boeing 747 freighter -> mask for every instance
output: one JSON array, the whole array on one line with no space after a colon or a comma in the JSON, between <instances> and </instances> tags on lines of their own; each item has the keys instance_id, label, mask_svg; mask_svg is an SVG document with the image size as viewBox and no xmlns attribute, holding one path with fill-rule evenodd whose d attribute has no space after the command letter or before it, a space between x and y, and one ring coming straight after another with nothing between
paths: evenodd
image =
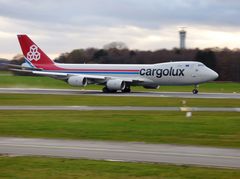
<instances>
[{"instance_id":1,"label":"boeing 747 freighter","mask_svg":"<svg viewBox=\"0 0 240 179\"><path fill-rule=\"evenodd\" d=\"M162 85L194 85L193 94L198 94L197 85L199 84L214 80L218 78L218 74L200 62L192 61L187 61L171 62L152 64L76 64L71 64L55 63L26 35L18 35L18 39L26 62L22 64L23 69L19 69L19 71L26 71L34 74L52 77L58 79L66 81L69 85L83 87L92 84L104 85L102 92L115 92L119 91L124 92L131 92L131 86L141 86L152 89L157 88Z\"/></svg>"}]
</instances>

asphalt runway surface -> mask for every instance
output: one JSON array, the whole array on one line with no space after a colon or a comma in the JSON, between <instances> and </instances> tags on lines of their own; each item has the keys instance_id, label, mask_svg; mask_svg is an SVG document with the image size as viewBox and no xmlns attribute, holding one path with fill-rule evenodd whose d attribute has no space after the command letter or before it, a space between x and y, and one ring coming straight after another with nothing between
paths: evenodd
<instances>
[{"instance_id":1,"label":"asphalt runway surface","mask_svg":"<svg viewBox=\"0 0 240 179\"><path fill-rule=\"evenodd\" d=\"M213 98L224 99L240 99L240 94L238 93L201 93L201 91L197 94L195 95L190 92L155 92L149 91L141 92L121 93L122 92L116 93L103 93L99 90L84 90L64 89L51 89L31 88L0 88L0 93L24 94L50 94L71 95L85 95L106 96L125 96L146 97L164 97L185 98L208 98L215 99Z\"/></svg>"},{"instance_id":2,"label":"asphalt runway surface","mask_svg":"<svg viewBox=\"0 0 240 179\"><path fill-rule=\"evenodd\" d=\"M165 163L181 165L194 165L230 168L240 168L240 149L230 149L218 148L187 146L168 145L160 144L151 144L128 142L106 142L98 141L76 140L63 140L24 138L20 138L0 137L0 153L8 155L26 155L49 156L53 157L76 158L82 158L113 161L134 162L148 162Z\"/></svg>"},{"instance_id":3,"label":"asphalt runway surface","mask_svg":"<svg viewBox=\"0 0 240 179\"><path fill-rule=\"evenodd\" d=\"M103 110L112 111L185 111L214 112L222 111L223 112L240 112L240 108L236 108L218 107L146 107L126 106L0 106L0 110L54 110L59 111L57 110L82 111L96 111L94 110L101 111L105 111Z\"/></svg>"}]
</instances>

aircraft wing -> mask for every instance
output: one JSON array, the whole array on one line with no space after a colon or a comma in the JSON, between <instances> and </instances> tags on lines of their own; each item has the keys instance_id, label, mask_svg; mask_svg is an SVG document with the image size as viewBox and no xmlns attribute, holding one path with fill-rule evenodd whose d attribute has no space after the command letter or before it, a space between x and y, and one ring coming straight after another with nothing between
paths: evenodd
<instances>
[{"instance_id":1,"label":"aircraft wing","mask_svg":"<svg viewBox=\"0 0 240 179\"><path fill-rule=\"evenodd\" d=\"M121 77L103 76L98 75L84 74L64 73L66 72L55 72L45 71L25 69L13 69L13 68L9 70L21 72L30 73L37 75L46 76L58 79L67 79L71 76L79 76L84 77L91 80L98 82L105 82L109 80L110 79L120 79L126 82L132 83L141 82L146 82L146 79L141 78L137 78Z\"/></svg>"},{"instance_id":2,"label":"aircraft wing","mask_svg":"<svg viewBox=\"0 0 240 179\"><path fill-rule=\"evenodd\" d=\"M136 78L120 77L104 76L97 75L81 74L76 74L60 72L55 72L39 71L33 71L32 73L34 74L46 76L63 77L69 78L67 77L71 76L80 76L84 77L88 79L95 80L95 81L102 80L100 81L104 80L106 81L110 79L120 79L126 82L144 82L145 80L141 78Z\"/></svg>"},{"instance_id":3,"label":"aircraft wing","mask_svg":"<svg viewBox=\"0 0 240 179\"><path fill-rule=\"evenodd\" d=\"M46 76L53 76L66 77L68 78L70 76L84 76L85 78L92 79L97 79L102 80L107 79L103 76L92 75L84 74L75 74L60 72L56 72L40 71L32 71L33 74L41 75Z\"/></svg>"}]
</instances>

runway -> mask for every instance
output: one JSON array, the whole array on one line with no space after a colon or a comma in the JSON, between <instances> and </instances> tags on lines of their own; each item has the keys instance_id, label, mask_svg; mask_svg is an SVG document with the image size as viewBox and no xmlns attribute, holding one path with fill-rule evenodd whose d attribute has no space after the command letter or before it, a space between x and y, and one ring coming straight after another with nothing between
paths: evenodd
<instances>
[{"instance_id":1,"label":"runway","mask_svg":"<svg viewBox=\"0 0 240 179\"><path fill-rule=\"evenodd\" d=\"M63 111L61 110L78 111L126 111L189 111L208 112L240 112L240 108L216 107L146 107L126 106L0 106L0 110L54 110L59 111L57 110Z\"/></svg>"},{"instance_id":2,"label":"runway","mask_svg":"<svg viewBox=\"0 0 240 179\"><path fill-rule=\"evenodd\" d=\"M203 93L199 92L199 94L195 95L194 95L190 92L157 92L147 91L141 92L121 93L103 93L99 90L84 90L64 89L51 89L31 88L0 88L0 93L21 94L48 94L69 95L84 95L105 96L119 96L150 97L163 97L184 98L208 98L215 99L240 99L240 94L238 93Z\"/></svg>"},{"instance_id":3,"label":"runway","mask_svg":"<svg viewBox=\"0 0 240 179\"><path fill-rule=\"evenodd\" d=\"M0 154L19 155L27 155L48 156L72 158L83 158L101 160L135 162L148 162L165 163L181 165L183 164L188 165L195 165L217 167L240 168L240 149L229 149L192 146L182 146L158 144L151 144L128 142L102 142L98 141L76 140L61 140L45 139L23 138L0 137Z\"/></svg>"}]
</instances>

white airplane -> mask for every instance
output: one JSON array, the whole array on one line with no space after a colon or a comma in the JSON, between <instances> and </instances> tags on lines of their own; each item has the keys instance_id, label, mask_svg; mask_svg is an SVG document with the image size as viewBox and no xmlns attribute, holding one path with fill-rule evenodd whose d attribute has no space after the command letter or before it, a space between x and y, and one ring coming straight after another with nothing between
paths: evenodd
<instances>
[{"instance_id":1,"label":"white airplane","mask_svg":"<svg viewBox=\"0 0 240 179\"><path fill-rule=\"evenodd\" d=\"M142 86L146 88L153 89L157 88L161 85L194 85L193 94L198 94L197 86L202 83L214 80L218 78L218 74L200 62L190 61L171 62L152 64L76 64L71 64L55 63L26 35L18 35L18 39L26 61L22 65L23 69L14 70L28 72L39 75L47 76L66 81L69 84L73 86L79 86L83 87L90 84L96 84L105 86L102 91L105 93L110 92L117 92L118 90L124 92L131 92L130 86Z\"/></svg>"}]
</instances>

